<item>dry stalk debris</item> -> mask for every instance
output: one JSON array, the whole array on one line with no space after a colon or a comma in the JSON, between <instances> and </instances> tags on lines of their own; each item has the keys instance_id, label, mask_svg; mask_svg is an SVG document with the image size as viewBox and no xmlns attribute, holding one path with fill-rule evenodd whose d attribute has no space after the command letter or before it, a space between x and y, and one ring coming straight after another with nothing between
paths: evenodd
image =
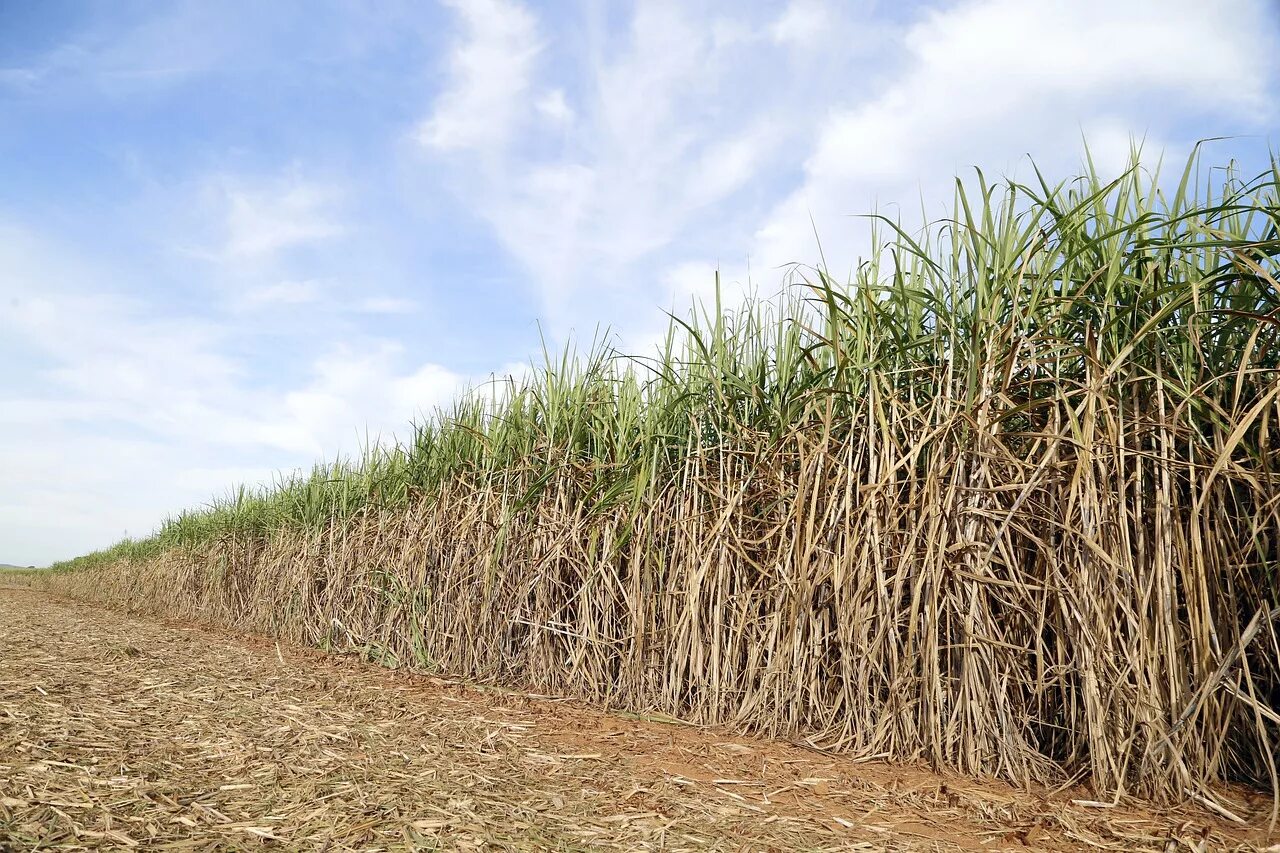
<instances>
[{"instance_id":1,"label":"dry stalk debris","mask_svg":"<svg viewBox=\"0 0 1280 853\"><path fill-rule=\"evenodd\" d=\"M720 730L634 719L568 702L382 670L295 646L193 625L149 620L27 591L0 589L0 849L255 850L259 849L394 850L417 849L482 850L1132 850L1267 849L1263 830L1188 811L1151 812L1126 806L1095 810L1072 803L1072 791L1031 793L911 768L821 754L773 740L733 737Z\"/></svg>"}]
</instances>

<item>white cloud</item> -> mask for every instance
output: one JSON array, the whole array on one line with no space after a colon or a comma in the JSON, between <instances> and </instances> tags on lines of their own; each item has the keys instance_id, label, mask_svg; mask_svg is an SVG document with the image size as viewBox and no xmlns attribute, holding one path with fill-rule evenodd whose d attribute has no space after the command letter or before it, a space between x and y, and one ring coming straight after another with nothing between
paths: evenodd
<instances>
[{"instance_id":1,"label":"white cloud","mask_svg":"<svg viewBox=\"0 0 1280 853\"><path fill-rule=\"evenodd\" d=\"M225 22L212 10L199 4L171 4L160 14L111 34L91 27L30 61L26 66L0 69L0 85L10 85L29 93L70 80L82 80L108 94L133 94L139 89L175 83L207 70L226 57L233 45Z\"/></svg>"},{"instance_id":2,"label":"white cloud","mask_svg":"<svg viewBox=\"0 0 1280 853\"><path fill-rule=\"evenodd\" d=\"M401 315L419 311L419 304L411 299L388 296L347 296L342 293L343 288L332 282L327 284L315 279L286 280L258 287L251 287L231 303L234 308L246 311L268 310L274 312L284 309L306 306L339 314Z\"/></svg>"},{"instance_id":3,"label":"white cloud","mask_svg":"<svg viewBox=\"0 0 1280 853\"><path fill-rule=\"evenodd\" d=\"M194 492L182 489L155 472L182 465L183 454L151 442L100 435L56 422L44 421L37 432L23 432L0 427L0 464L6 472L6 488L0 492L0 528L5 562L42 565L109 545L123 536L146 534L166 515L179 507L196 505L210 497L207 490Z\"/></svg>"},{"instance_id":4,"label":"white cloud","mask_svg":"<svg viewBox=\"0 0 1280 853\"><path fill-rule=\"evenodd\" d=\"M470 148L487 149L504 144L525 107L535 61L541 49L534 17L519 3L512 0L446 0L462 21L466 36L454 47L449 60L449 79L445 89L437 99L431 116L418 127L418 139L427 147L441 151L457 151Z\"/></svg>"},{"instance_id":5,"label":"white cloud","mask_svg":"<svg viewBox=\"0 0 1280 853\"><path fill-rule=\"evenodd\" d=\"M44 70L39 68L8 67L0 69L0 85L23 91L29 91L34 89L44 75Z\"/></svg>"},{"instance_id":6,"label":"white cloud","mask_svg":"<svg viewBox=\"0 0 1280 853\"><path fill-rule=\"evenodd\" d=\"M242 301L244 306L254 308L269 306L293 306L313 303L320 300L323 290L319 283L313 280L287 280L249 290L244 296Z\"/></svg>"},{"instance_id":7,"label":"white cloud","mask_svg":"<svg viewBox=\"0 0 1280 853\"><path fill-rule=\"evenodd\" d=\"M59 420L65 422L83 421L90 414L103 426L124 425L165 442L179 441L208 450L221 447L229 459L254 448L281 451L298 463L352 449L357 433L366 430L385 435L404 430L418 405L427 409L445 400L435 392L460 388L464 379L435 364L406 367L403 346L371 338L333 344L320 340L307 379L293 388L256 387L248 365L228 354L231 330L213 321L159 314L147 303L106 296L84 297L64 292L47 292L40 297L23 299L3 331L53 362L44 372L50 390L65 395L56 404L38 399L7 400L10 423ZM21 416L30 407L32 417Z\"/></svg>"},{"instance_id":8,"label":"white cloud","mask_svg":"<svg viewBox=\"0 0 1280 853\"><path fill-rule=\"evenodd\" d=\"M407 376L395 379L390 386L389 402L391 411L395 413L397 429L401 431L409 420L418 420L431 414L436 408L445 406L459 396L472 384L469 379L438 364L426 364Z\"/></svg>"},{"instance_id":9,"label":"white cloud","mask_svg":"<svg viewBox=\"0 0 1280 853\"><path fill-rule=\"evenodd\" d=\"M779 42L793 43L799 46L812 45L820 40L824 32L832 26L832 12L825 4L814 0L791 0L783 13L770 27L770 35Z\"/></svg>"},{"instance_id":10,"label":"white cloud","mask_svg":"<svg viewBox=\"0 0 1280 853\"><path fill-rule=\"evenodd\" d=\"M689 196L690 205L694 207L715 202L741 189L755 176L765 163L781 136L768 122L761 122L751 127L741 129L737 135L724 140L710 140L692 170L697 182Z\"/></svg>"},{"instance_id":11,"label":"white cloud","mask_svg":"<svg viewBox=\"0 0 1280 853\"><path fill-rule=\"evenodd\" d=\"M311 380L303 387L284 394L282 416L274 426L278 429L291 429L296 435L309 437L311 456L323 457L356 447L365 441L391 441L395 436L406 437L411 421L433 411L435 407L446 403L467 387L468 378L437 364L424 364L406 374L398 369L404 349L397 344L368 342L358 346L343 343L315 361Z\"/></svg>"},{"instance_id":12,"label":"white cloud","mask_svg":"<svg viewBox=\"0 0 1280 853\"><path fill-rule=\"evenodd\" d=\"M358 312L370 314L401 314L412 313L418 309L418 304L412 300L400 298L384 296L380 297L368 297L355 302L353 308Z\"/></svg>"},{"instance_id":13,"label":"white cloud","mask_svg":"<svg viewBox=\"0 0 1280 853\"><path fill-rule=\"evenodd\" d=\"M204 499L223 495L241 485L251 488L270 485L278 480L281 472L271 468L229 465L217 466L198 466L180 467L173 474L174 485ZM137 531L142 534L148 528L142 527ZM151 518L145 521L154 523Z\"/></svg>"},{"instance_id":14,"label":"white cloud","mask_svg":"<svg viewBox=\"0 0 1280 853\"><path fill-rule=\"evenodd\" d=\"M538 112L550 121L556 124L563 124L573 121L575 113L568 103L563 89L553 89L539 98L535 105Z\"/></svg>"},{"instance_id":15,"label":"white cloud","mask_svg":"<svg viewBox=\"0 0 1280 853\"><path fill-rule=\"evenodd\" d=\"M342 235L346 229L336 218L332 209L339 196L334 188L290 177L255 185L244 181L222 180L220 188L225 205L225 238L219 255L225 260L240 261L258 259L298 246L321 241Z\"/></svg>"}]
</instances>

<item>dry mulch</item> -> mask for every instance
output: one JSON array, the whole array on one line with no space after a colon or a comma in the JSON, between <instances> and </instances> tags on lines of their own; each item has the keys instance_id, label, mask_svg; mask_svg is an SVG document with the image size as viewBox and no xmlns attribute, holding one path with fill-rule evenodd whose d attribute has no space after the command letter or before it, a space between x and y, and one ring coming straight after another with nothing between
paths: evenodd
<instances>
[{"instance_id":1,"label":"dry mulch","mask_svg":"<svg viewBox=\"0 0 1280 853\"><path fill-rule=\"evenodd\" d=\"M22 590L0 589L0 849L120 849L229 850L261 848L347 850L484 849L549 850L938 850L1219 849L1236 843L1265 850L1264 829L1238 827L1201 813L1156 813L1128 807L1102 808L1072 804L1070 793L1030 793L912 768L829 756L789 744L595 710L571 702L383 670L365 664L210 628L137 618Z\"/></svg>"}]
</instances>

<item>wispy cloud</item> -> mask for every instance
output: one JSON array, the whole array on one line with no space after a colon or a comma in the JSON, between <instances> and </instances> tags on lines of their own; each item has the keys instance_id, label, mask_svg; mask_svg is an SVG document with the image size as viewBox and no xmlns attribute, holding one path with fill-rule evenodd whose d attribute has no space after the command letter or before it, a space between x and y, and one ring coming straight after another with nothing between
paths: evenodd
<instances>
[{"instance_id":1,"label":"wispy cloud","mask_svg":"<svg viewBox=\"0 0 1280 853\"><path fill-rule=\"evenodd\" d=\"M369 314L407 314L417 311L419 306L415 301L403 298L374 296L358 300L353 304L353 309L359 312Z\"/></svg>"},{"instance_id":2,"label":"wispy cloud","mask_svg":"<svg viewBox=\"0 0 1280 853\"><path fill-rule=\"evenodd\" d=\"M449 0L447 4L456 12L463 28L462 36L452 49L449 60L449 79L431 114L418 128L418 137L425 146L441 151L457 151L465 149L488 149L506 142L528 108L526 100L536 59L541 47L534 16L519 3L508 0Z\"/></svg>"},{"instance_id":3,"label":"wispy cloud","mask_svg":"<svg viewBox=\"0 0 1280 853\"><path fill-rule=\"evenodd\" d=\"M769 27L769 32L776 41L790 43L800 47L814 44L822 39L824 33L830 30L834 22L835 10L820 0L793 0Z\"/></svg>"},{"instance_id":4,"label":"wispy cloud","mask_svg":"<svg viewBox=\"0 0 1280 853\"><path fill-rule=\"evenodd\" d=\"M572 122L575 116L573 108L569 106L565 93L562 89L557 88L545 93L536 101L535 106L538 112L552 123L561 124Z\"/></svg>"},{"instance_id":5,"label":"wispy cloud","mask_svg":"<svg viewBox=\"0 0 1280 853\"><path fill-rule=\"evenodd\" d=\"M254 259L306 244L325 240L342 235L346 229L337 221L333 209L339 195L334 188L306 181L296 177L286 177L259 185L228 179L217 182L225 208L225 237L218 251L223 257L231 260Z\"/></svg>"},{"instance_id":6,"label":"wispy cloud","mask_svg":"<svg viewBox=\"0 0 1280 853\"><path fill-rule=\"evenodd\" d=\"M247 308L259 308L277 306L292 306L316 303L322 298L323 289L319 283L313 280L287 280L252 289L244 294L241 304Z\"/></svg>"},{"instance_id":7,"label":"wispy cloud","mask_svg":"<svg viewBox=\"0 0 1280 853\"><path fill-rule=\"evenodd\" d=\"M287 280L249 289L232 304L233 308L243 311L278 311L308 307L313 313L383 315L408 315L418 311L421 305L415 300L399 297L380 295L356 296L345 295L339 287L313 279L309 280Z\"/></svg>"},{"instance_id":8,"label":"wispy cloud","mask_svg":"<svg viewBox=\"0 0 1280 853\"><path fill-rule=\"evenodd\" d=\"M202 3L176 2L156 10L156 14L136 18L123 9L105 25L92 23L74 32L50 50L21 65L0 71L0 85L7 83L29 92L55 87L71 82L86 84L105 94L116 96L177 84L222 66L227 57L241 53L256 38L252 30L228 19L226 6L219 10ZM269 16L253 15L250 8L236 10L252 18L260 28L268 24Z\"/></svg>"},{"instance_id":9,"label":"wispy cloud","mask_svg":"<svg viewBox=\"0 0 1280 853\"><path fill-rule=\"evenodd\" d=\"M571 84L548 80L545 70L525 66L498 100L522 101L531 90L547 92L534 105L556 127L555 135L511 123L493 125L481 148L452 151L458 170L450 174L453 189L493 225L495 236L531 271L549 322L560 331L611 301L627 302L637 296L634 265L667 247L694 239L710 250L713 235L741 220L746 209L727 212L722 208L754 179L774 168L800 130L790 122L796 108L781 109L784 93L752 88L763 72L741 70L772 43L769 20L741 21L681 4L660 2L639 5L621 34L601 25L589 30L585 55L574 58L581 73ZM457 95L447 90L436 105L433 117L454 107ZM458 50L485 39L472 28ZM523 20L533 13L510 6L509 11Z\"/></svg>"}]
</instances>

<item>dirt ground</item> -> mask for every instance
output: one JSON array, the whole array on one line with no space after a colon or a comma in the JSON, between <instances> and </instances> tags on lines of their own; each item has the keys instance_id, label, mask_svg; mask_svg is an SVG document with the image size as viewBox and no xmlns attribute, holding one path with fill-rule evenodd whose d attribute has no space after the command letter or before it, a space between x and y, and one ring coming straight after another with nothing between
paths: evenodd
<instances>
[{"instance_id":1,"label":"dirt ground","mask_svg":"<svg viewBox=\"0 0 1280 853\"><path fill-rule=\"evenodd\" d=\"M137 618L21 590L0 589L0 849L312 850L512 849L517 850L896 850L1267 849L1264 827L1242 827L1201 812L1166 812L1073 803L1081 792L1026 792L896 765L827 756L795 745L586 708L577 703L405 674L220 630Z\"/></svg>"}]
</instances>

